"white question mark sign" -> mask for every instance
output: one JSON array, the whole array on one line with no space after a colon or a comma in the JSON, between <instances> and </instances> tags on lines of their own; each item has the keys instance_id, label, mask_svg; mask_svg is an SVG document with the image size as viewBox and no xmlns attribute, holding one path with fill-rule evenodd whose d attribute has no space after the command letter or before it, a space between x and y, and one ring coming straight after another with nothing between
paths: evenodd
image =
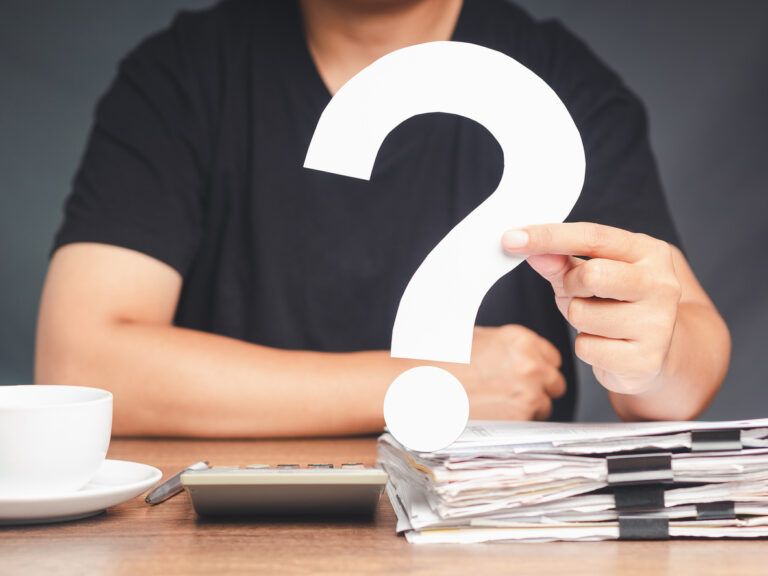
<instances>
[{"instance_id":1,"label":"white question mark sign","mask_svg":"<svg viewBox=\"0 0 768 576\"><path fill-rule=\"evenodd\" d=\"M379 148L387 135L402 122L416 115L435 112L456 114L477 121L496 138L504 155L504 171L497 189L442 239L412 276L399 304L392 335L391 356L431 361L469 363L475 318L486 291L501 277L521 263L525 258L504 253L500 239L506 229L565 220L579 196L584 181L585 159L580 135L564 104L544 81L508 55L473 44L457 42L431 42L401 49L384 56L354 76L333 96L318 122L305 159L304 167L369 180ZM391 384L384 401L384 417L390 431L401 444L415 451L435 451L452 443L466 427L469 409L466 391L452 374L434 366L420 366L404 372Z\"/></svg>"}]
</instances>

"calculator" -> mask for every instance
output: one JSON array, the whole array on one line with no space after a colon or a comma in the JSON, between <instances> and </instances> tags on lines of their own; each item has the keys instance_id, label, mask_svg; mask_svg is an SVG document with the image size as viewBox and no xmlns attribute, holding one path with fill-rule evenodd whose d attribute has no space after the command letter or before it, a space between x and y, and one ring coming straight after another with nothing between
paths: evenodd
<instances>
[{"instance_id":1,"label":"calculator","mask_svg":"<svg viewBox=\"0 0 768 576\"><path fill-rule=\"evenodd\" d=\"M346 463L338 467L328 464L312 464L302 467L297 464L284 464L273 467L265 465L252 465L241 467L228 466L184 472L181 476L181 483L188 493L197 514L202 517L297 517L301 516L318 517L372 517L387 481L388 475L380 468L368 468L359 463Z\"/></svg>"}]
</instances>

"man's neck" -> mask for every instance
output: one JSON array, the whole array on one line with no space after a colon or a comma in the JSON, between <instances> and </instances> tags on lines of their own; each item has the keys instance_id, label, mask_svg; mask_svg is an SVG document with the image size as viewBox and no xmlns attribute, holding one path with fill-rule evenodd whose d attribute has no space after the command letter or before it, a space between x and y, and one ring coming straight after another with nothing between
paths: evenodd
<instances>
[{"instance_id":1,"label":"man's neck","mask_svg":"<svg viewBox=\"0 0 768 576\"><path fill-rule=\"evenodd\" d=\"M332 95L351 77L378 58L394 50L419 43L450 39L461 11L462 0L300 0L301 9L309 48L319 72Z\"/></svg>"}]
</instances>

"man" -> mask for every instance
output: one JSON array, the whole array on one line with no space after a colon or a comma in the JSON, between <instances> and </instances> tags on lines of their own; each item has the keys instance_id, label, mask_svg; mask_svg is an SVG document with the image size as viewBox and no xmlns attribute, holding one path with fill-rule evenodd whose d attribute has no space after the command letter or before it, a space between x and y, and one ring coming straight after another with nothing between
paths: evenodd
<instances>
[{"instance_id":1,"label":"man","mask_svg":"<svg viewBox=\"0 0 768 576\"><path fill-rule=\"evenodd\" d=\"M57 238L40 309L36 367L38 382L99 386L115 393L114 433L135 435L278 436L369 433L382 429L382 398L393 377L419 362L389 358L388 347L394 315L405 284L431 248L496 187L502 166L499 147L481 126L446 114L410 119L389 136L380 150L370 183L302 169L302 161L319 116L333 93L360 69L393 50L421 42L452 39L484 45L514 57L547 81L568 107L584 140L587 165L585 188L567 223L509 231L500 242L507 251L533 255L491 290L479 312L470 366L445 364L467 387L472 418L517 419L572 419L575 400L575 378L566 320L578 331L575 354L591 365L622 419L682 419L696 417L713 397L726 372L731 345L726 327L686 263L660 187L641 104L593 54L556 23L539 23L500 0L305 0L299 1L229 0L205 12L181 14L169 29L147 40L122 62L117 78L98 106L94 126Z\"/></svg>"}]
</instances>

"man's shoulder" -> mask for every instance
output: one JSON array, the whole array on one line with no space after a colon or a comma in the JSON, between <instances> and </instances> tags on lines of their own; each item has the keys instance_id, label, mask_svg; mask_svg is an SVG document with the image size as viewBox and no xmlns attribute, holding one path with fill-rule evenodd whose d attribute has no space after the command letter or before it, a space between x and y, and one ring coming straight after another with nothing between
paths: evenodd
<instances>
[{"instance_id":1,"label":"man's shoulder","mask_svg":"<svg viewBox=\"0 0 768 576\"><path fill-rule=\"evenodd\" d=\"M161 55L165 52L179 52L186 60L220 62L224 53L237 51L259 34L259 29L270 30L270 24L278 5L283 4L264 0L223 0L208 7L200 9L185 9L178 12L167 26L148 35L127 57L136 55L143 56Z\"/></svg>"},{"instance_id":2,"label":"man's shoulder","mask_svg":"<svg viewBox=\"0 0 768 576\"><path fill-rule=\"evenodd\" d=\"M161 85L167 86L166 92L180 91L183 98L208 103L214 110L219 97L219 87L230 77L240 78L234 71L248 65L249 47L255 38L275 33L270 25L280 13L278 6L286 3L267 0L223 0L205 8L180 10L165 27L149 34L119 61L119 75L129 78L136 84L156 90Z\"/></svg>"},{"instance_id":3,"label":"man's shoulder","mask_svg":"<svg viewBox=\"0 0 768 576\"><path fill-rule=\"evenodd\" d=\"M473 41L502 52L516 59L547 82L569 106L591 105L609 95L631 96L619 76L582 40L557 19L537 20L519 6L506 0L466 0L472 22L470 33Z\"/></svg>"}]
</instances>

